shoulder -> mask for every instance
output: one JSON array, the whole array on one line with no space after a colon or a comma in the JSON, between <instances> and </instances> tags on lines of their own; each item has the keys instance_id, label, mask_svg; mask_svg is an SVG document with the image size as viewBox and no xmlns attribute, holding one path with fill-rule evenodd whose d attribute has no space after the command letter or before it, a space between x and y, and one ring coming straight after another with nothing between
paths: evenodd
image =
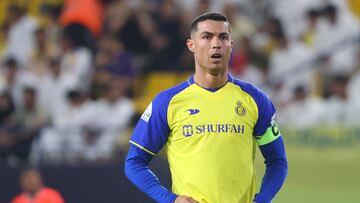
<instances>
[{"instance_id":1,"label":"shoulder","mask_svg":"<svg viewBox=\"0 0 360 203\"><path fill-rule=\"evenodd\" d=\"M184 82L182 83L177 85L169 89L163 91L158 94L152 101L148 106L145 111L141 117L141 119L147 122L149 121L150 117L154 117L154 114L156 118L163 118L164 122L166 120L167 114L169 104L173 97L188 87L189 87L189 83L188 82Z\"/></svg>"},{"instance_id":2,"label":"shoulder","mask_svg":"<svg viewBox=\"0 0 360 203\"><path fill-rule=\"evenodd\" d=\"M46 187L42 189L41 192L42 193L45 195L45 194L48 195L56 196L60 196L60 193L56 190L52 188Z\"/></svg>"},{"instance_id":3,"label":"shoulder","mask_svg":"<svg viewBox=\"0 0 360 203\"><path fill-rule=\"evenodd\" d=\"M153 103L160 105L168 105L172 98L184 90L188 87L189 87L189 85L188 81L186 81L184 82L179 84L173 87L168 89L161 92L154 98Z\"/></svg>"},{"instance_id":4,"label":"shoulder","mask_svg":"<svg viewBox=\"0 0 360 203\"><path fill-rule=\"evenodd\" d=\"M18 195L10 202L13 203L21 203L25 202L26 198L25 199L25 195L26 194L22 193Z\"/></svg>"},{"instance_id":5,"label":"shoulder","mask_svg":"<svg viewBox=\"0 0 360 203\"><path fill-rule=\"evenodd\" d=\"M52 202L60 203L64 203L65 202L61 194L56 190L52 188L46 187L42 189L41 194L40 193L41 198L48 199L52 199Z\"/></svg>"},{"instance_id":6,"label":"shoulder","mask_svg":"<svg viewBox=\"0 0 360 203\"><path fill-rule=\"evenodd\" d=\"M264 99L268 100L268 98L267 96L261 89L254 85L250 83L234 78L232 82L236 85L238 86L244 91L252 97L257 103Z\"/></svg>"}]
</instances>

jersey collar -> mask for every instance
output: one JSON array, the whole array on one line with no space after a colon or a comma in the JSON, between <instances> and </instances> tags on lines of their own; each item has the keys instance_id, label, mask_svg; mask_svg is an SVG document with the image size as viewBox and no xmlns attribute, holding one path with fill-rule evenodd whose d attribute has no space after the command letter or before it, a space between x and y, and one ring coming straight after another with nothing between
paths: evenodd
<instances>
[{"instance_id":1,"label":"jersey collar","mask_svg":"<svg viewBox=\"0 0 360 203\"><path fill-rule=\"evenodd\" d=\"M189 86L193 84L196 84L194 80L194 75L192 75L187 81L189 85ZM228 74L228 78L227 82L233 82L234 78L233 77L229 72ZM212 89L210 88L210 90L214 90ZM221 88L216 88L218 89L222 88L220 87ZM226 85L225 83L224 87ZM206 89L208 88L203 88Z\"/></svg>"}]
</instances>

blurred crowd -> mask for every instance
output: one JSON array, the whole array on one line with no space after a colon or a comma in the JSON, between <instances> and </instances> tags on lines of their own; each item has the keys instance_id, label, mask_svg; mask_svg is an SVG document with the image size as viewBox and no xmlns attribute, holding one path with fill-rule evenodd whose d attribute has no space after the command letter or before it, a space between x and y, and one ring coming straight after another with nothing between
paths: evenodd
<instances>
[{"instance_id":1,"label":"blurred crowd","mask_svg":"<svg viewBox=\"0 0 360 203\"><path fill-rule=\"evenodd\" d=\"M275 0L228 0L224 1L204 0L47 0L40 1L24 0L10 1L1 4L6 14L0 20L0 161L15 164L26 162L37 164L73 164L109 161L125 151L127 140L136 119L143 109L136 108L135 101L146 85L145 80L151 74L164 71L176 74L191 72L194 68L192 55L184 45L189 35L189 26L194 17L208 11L221 12L227 16L232 26L234 44L230 62L230 71L236 77L257 85L269 95L278 109L277 118L280 125L301 129L327 125L338 125L357 127L360 122L360 73L359 65L360 31L360 5L353 0L295 0L291 1Z\"/></svg>"}]
</instances>

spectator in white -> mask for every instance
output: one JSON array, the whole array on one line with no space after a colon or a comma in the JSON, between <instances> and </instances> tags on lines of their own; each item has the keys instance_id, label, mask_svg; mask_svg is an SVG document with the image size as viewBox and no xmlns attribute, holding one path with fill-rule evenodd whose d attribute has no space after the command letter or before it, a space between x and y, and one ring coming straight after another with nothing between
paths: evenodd
<instances>
[{"instance_id":1,"label":"spectator in white","mask_svg":"<svg viewBox=\"0 0 360 203\"><path fill-rule=\"evenodd\" d=\"M70 163L75 163L79 161L92 162L106 161L111 159L116 149L120 143L124 144L127 137L128 128L134 112L134 107L130 99L125 97L125 91L121 78L110 81L106 92L104 98L97 102L93 102L86 99L84 95L77 91L69 91L68 96L70 105L68 109L63 112L63 115L59 115L60 118L54 123L54 127L46 129L43 133L40 143L40 152L47 162L53 163L57 163L64 160Z\"/></svg>"},{"instance_id":2,"label":"spectator in white","mask_svg":"<svg viewBox=\"0 0 360 203\"><path fill-rule=\"evenodd\" d=\"M43 130L38 144L33 150L36 155L34 155L34 162L39 162L43 161L47 163L55 164L66 163L75 164L80 160L81 154L82 138L83 128L92 124L89 120L96 118L95 116L96 108L92 101L88 100L86 96L79 90L70 90L67 94L67 99L69 104L65 110L61 112L63 114L58 115L58 119L54 121L53 126Z\"/></svg>"},{"instance_id":3,"label":"spectator in white","mask_svg":"<svg viewBox=\"0 0 360 203\"><path fill-rule=\"evenodd\" d=\"M280 20L284 26L284 30L290 41L291 40L298 40L304 32L306 28L306 21L305 17L306 11L310 8L319 7L322 1L304 0L294 0L290 1L278 0L270 1L270 8L273 16L274 16Z\"/></svg>"},{"instance_id":4,"label":"spectator in white","mask_svg":"<svg viewBox=\"0 0 360 203\"><path fill-rule=\"evenodd\" d=\"M34 48L31 52L31 54L28 65L28 69L34 76L40 80L41 80L43 76L47 74L50 59L60 55L54 52L56 52L51 46L50 48L51 43L48 43L47 36L45 28L39 28L34 32L35 38L35 44Z\"/></svg>"},{"instance_id":5,"label":"spectator in white","mask_svg":"<svg viewBox=\"0 0 360 203\"><path fill-rule=\"evenodd\" d=\"M60 76L61 76L61 72L60 61L59 59L51 59L48 66L49 71L39 80L39 101L40 105L44 107L44 109L50 116L52 121L57 122L57 119L61 118L60 116L66 108L67 104L66 97L66 91L70 88L65 82L67 81L62 80Z\"/></svg>"},{"instance_id":6,"label":"spectator in white","mask_svg":"<svg viewBox=\"0 0 360 203\"><path fill-rule=\"evenodd\" d=\"M334 75L331 79L331 94L329 98L325 102L325 108L327 109L326 114L324 118L325 123L329 125L339 125L358 126L360 121L359 117L360 111L359 104L350 100L347 90L347 88L349 77L342 75Z\"/></svg>"},{"instance_id":7,"label":"spectator in white","mask_svg":"<svg viewBox=\"0 0 360 203\"><path fill-rule=\"evenodd\" d=\"M313 48L314 46L314 36L317 30L317 26L320 16L321 13L319 9L311 8L306 13L306 28L302 34L302 41L309 47Z\"/></svg>"},{"instance_id":8,"label":"spectator in white","mask_svg":"<svg viewBox=\"0 0 360 203\"><path fill-rule=\"evenodd\" d=\"M303 44L294 41L290 42L283 33L279 32L274 36L279 46L279 48L273 52L270 58L268 77L272 85L279 88L275 93L277 94L276 98L280 100L276 102L280 105L285 104L290 101L293 89L300 84L305 84L310 85L305 88L311 88L312 78L313 80L313 70L309 68L307 63L311 58L311 51Z\"/></svg>"},{"instance_id":9,"label":"spectator in white","mask_svg":"<svg viewBox=\"0 0 360 203\"><path fill-rule=\"evenodd\" d=\"M62 8L61 4L57 5L55 5L49 2L49 4L45 3L42 4L42 12L43 16L42 16L45 20L43 21L47 22L45 26L46 28L46 34L47 46L50 47L51 53L50 55L53 56L57 57L60 51L60 47L59 46L62 30L63 29L59 21L59 16L62 10Z\"/></svg>"},{"instance_id":10,"label":"spectator in white","mask_svg":"<svg viewBox=\"0 0 360 203\"><path fill-rule=\"evenodd\" d=\"M290 104L278 112L277 117L277 121L281 124L288 127L301 130L318 126L321 121L322 121L324 114L326 110L323 105L321 98L316 97L309 94L308 90L302 85L298 85L293 91L293 95Z\"/></svg>"},{"instance_id":11,"label":"spectator in white","mask_svg":"<svg viewBox=\"0 0 360 203\"><path fill-rule=\"evenodd\" d=\"M23 8L15 5L10 5L7 12L8 17L11 24L10 26L8 39L7 46L6 56L13 56L18 61L20 65L25 67L29 61L30 56L34 46L34 32L38 27L38 23L34 17L32 17L25 12Z\"/></svg>"},{"instance_id":12,"label":"spectator in white","mask_svg":"<svg viewBox=\"0 0 360 203\"><path fill-rule=\"evenodd\" d=\"M284 30L280 20L276 18L272 17L267 17L269 18L265 18L263 22L261 22L261 24L258 29L251 38L253 46L258 50L262 52L267 55L271 55L271 54L277 47L276 41L272 37L284 33Z\"/></svg>"},{"instance_id":13,"label":"spectator in white","mask_svg":"<svg viewBox=\"0 0 360 203\"><path fill-rule=\"evenodd\" d=\"M345 73L350 74L354 70L357 58L357 51L358 45L354 41L354 37L358 37L360 33L359 22L351 15L349 10L343 10L341 13L336 6L331 4L329 4L324 7L322 12L323 18L321 21L319 21L317 32L314 37L314 49L317 55L322 56L330 66L329 68L330 74L339 74Z\"/></svg>"},{"instance_id":14,"label":"spectator in white","mask_svg":"<svg viewBox=\"0 0 360 203\"><path fill-rule=\"evenodd\" d=\"M61 72L60 76L63 84L66 84L69 89L74 88L80 89L82 91L87 92L89 89L92 73L93 75L93 63L92 56L91 52L86 46L87 41L83 37L78 26L74 24L69 26L65 28L63 38L62 44L64 53L61 62Z\"/></svg>"},{"instance_id":15,"label":"spectator in white","mask_svg":"<svg viewBox=\"0 0 360 203\"><path fill-rule=\"evenodd\" d=\"M99 100L96 105L96 114L92 119L92 123L84 128L80 151L78 152L81 159L89 162L106 161L111 159L116 151L117 147L124 150L127 142L130 124L132 118L134 114L134 106L131 100L125 96L126 90L121 78L113 78L105 88L105 96Z\"/></svg>"},{"instance_id":16,"label":"spectator in white","mask_svg":"<svg viewBox=\"0 0 360 203\"><path fill-rule=\"evenodd\" d=\"M27 71L21 68L20 68L18 63L15 59L10 57L6 59L4 64L0 71L0 89L9 91L13 99L15 106L21 106L23 105L22 94L22 90L23 86L29 83L33 84L34 80L34 77Z\"/></svg>"}]
</instances>

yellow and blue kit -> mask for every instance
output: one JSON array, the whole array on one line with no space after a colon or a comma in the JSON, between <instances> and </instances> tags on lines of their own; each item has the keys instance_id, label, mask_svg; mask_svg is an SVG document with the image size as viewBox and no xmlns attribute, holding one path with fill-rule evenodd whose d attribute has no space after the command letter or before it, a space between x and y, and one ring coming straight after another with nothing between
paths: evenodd
<instances>
[{"instance_id":1,"label":"yellow and blue kit","mask_svg":"<svg viewBox=\"0 0 360 203\"><path fill-rule=\"evenodd\" d=\"M274 121L275 109L272 103L264 93L253 85L236 79L229 75L227 84L216 90L202 88L194 82L193 76L182 84L160 93L147 108L138 122L130 139L131 146L125 164L125 172L128 178L144 192L159 202L174 202L178 194L190 196L200 203L247 203L255 201L259 203L271 202L271 200L280 189L287 174L287 161L283 141ZM148 167L149 161L165 146L172 179L172 187L171 191L163 187L157 178ZM266 170L261 187L260 192L256 195L256 179L254 166L255 152L258 145L265 159Z\"/></svg>"}]
</instances>

